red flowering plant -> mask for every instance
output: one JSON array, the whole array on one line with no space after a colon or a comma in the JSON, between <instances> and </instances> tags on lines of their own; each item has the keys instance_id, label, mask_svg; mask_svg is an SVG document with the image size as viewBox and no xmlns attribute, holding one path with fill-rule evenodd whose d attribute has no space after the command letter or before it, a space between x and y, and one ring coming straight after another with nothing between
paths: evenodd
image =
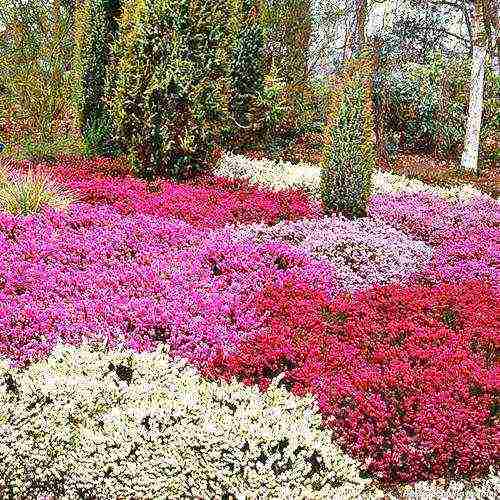
<instances>
[{"instance_id":1,"label":"red flowering plant","mask_svg":"<svg viewBox=\"0 0 500 500\"><path fill-rule=\"evenodd\" d=\"M268 311L267 328L255 337L242 340L236 353L224 356L220 354L206 367L205 374L210 377L239 377L247 383L257 383L264 391L273 377L284 371L283 381L297 394L308 392L314 394L323 413L325 424L333 428L337 439L346 450L364 462L367 470L386 481L411 481L447 476L475 476L485 472L499 457L500 428L497 415L500 371L494 356L500 342L497 317L498 297L492 285L470 280L465 285L443 284L435 287L390 285L339 296L330 301L306 285L289 283L281 287L270 286L263 290L255 305Z\"/></svg>"}]
</instances>

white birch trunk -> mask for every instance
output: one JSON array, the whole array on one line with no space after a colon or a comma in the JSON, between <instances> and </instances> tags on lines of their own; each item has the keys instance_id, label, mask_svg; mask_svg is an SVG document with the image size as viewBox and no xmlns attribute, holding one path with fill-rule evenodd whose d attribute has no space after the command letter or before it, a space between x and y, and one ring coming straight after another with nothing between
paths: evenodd
<instances>
[{"instance_id":1,"label":"white birch trunk","mask_svg":"<svg viewBox=\"0 0 500 500\"><path fill-rule=\"evenodd\" d=\"M482 11L480 1L476 1L475 6L473 44L473 57L471 70L470 93L468 115L463 155L461 161L461 166L464 170L477 173L478 169L479 137L482 116L483 104L484 76L485 62L487 50L484 38Z\"/></svg>"}]
</instances>

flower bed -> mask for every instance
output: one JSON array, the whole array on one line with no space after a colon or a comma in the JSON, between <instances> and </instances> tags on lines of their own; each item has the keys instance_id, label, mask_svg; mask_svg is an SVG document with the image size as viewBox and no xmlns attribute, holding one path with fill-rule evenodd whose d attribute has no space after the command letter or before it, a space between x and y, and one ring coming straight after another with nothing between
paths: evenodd
<instances>
[{"instance_id":1,"label":"flower bed","mask_svg":"<svg viewBox=\"0 0 500 500\"><path fill-rule=\"evenodd\" d=\"M22 363L45 356L58 341L78 344L82 338L99 336L114 344L121 338L126 344L139 350L149 349L159 341L169 341L177 355L186 351L196 357L207 358L214 344L224 342L230 347L232 340L259 327L259 318L252 314L253 295L266 282L295 276L313 280L326 291L343 290L333 265L310 258L305 252L283 244L262 244L242 243L220 240L216 232L211 238L182 221L172 222L146 215L122 216L112 208L83 205L75 205L67 214L48 211L37 217L22 218L6 215L0 216L0 324L0 355Z\"/></svg>"},{"instance_id":2,"label":"flower bed","mask_svg":"<svg viewBox=\"0 0 500 500\"><path fill-rule=\"evenodd\" d=\"M300 187L318 199L320 195L320 166L304 163L295 164L283 161L276 162L264 159L260 160L251 160L245 156L226 153L220 160L214 171L214 175L235 179L247 179L251 184L276 190L282 190ZM378 170L373 177L373 185L375 194L384 194L396 192L416 193L423 192L435 195L453 201L461 199L465 200L475 197L489 197L473 187L467 184L455 187L445 188L429 185L417 179L409 179L403 176Z\"/></svg>"},{"instance_id":3,"label":"flower bed","mask_svg":"<svg viewBox=\"0 0 500 500\"><path fill-rule=\"evenodd\" d=\"M184 220L197 227L215 228L230 224L248 224L258 222L272 224L282 220L295 220L320 215L320 205L315 201L311 201L303 191L289 189L278 193L252 186L245 180L208 177L201 178L192 183L180 184L164 180L149 183L127 175L113 176L103 173L107 168L113 173L118 167L113 163L104 159L93 161L80 159L79 161L69 159L49 167L51 175L73 191L81 202L112 207L124 215L141 214ZM28 168L27 164L19 163L15 167L23 171ZM47 170L47 166L39 165L35 170Z\"/></svg>"},{"instance_id":4,"label":"flower bed","mask_svg":"<svg viewBox=\"0 0 500 500\"><path fill-rule=\"evenodd\" d=\"M344 271L341 279L348 290L364 288L372 284L381 284L393 282L403 282L428 266L432 256L432 249L422 242L413 240L391 226L369 218L351 221L341 217L324 217L319 219L284 222L271 226L261 224L234 229L231 234L241 238L251 238L257 242L279 241L302 249L319 259L331 262L336 268Z\"/></svg>"},{"instance_id":5,"label":"flower bed","mask_svg":"<svg viewBox=\"0 0 500 500\"><path fill-rule=\"evenodd\" d=\"M0 213L0 358L14 365L0 374L0 426L0 488L21 496L35 490L38 494L108 496L251 493L272 491L273 498L346 498L350 495L378 499L377 477L388 484L445 477L461 479L491 473L475 490L489 496L498 482L494 465L498 457L498 363L493 354L498 347L498 203L473 191L440 190L379 172L375 179L378 194L371 198L368 217L357 221L322 216L315 192L316 174L307 166L284 165L281 172L268 162L254 163L234 157L226 178L207 176L181 186L164 180L150 183L134 179L104 160L73 163L68 159L52 167L52 176L80 198L62 213L47 209L28 218ZM213 415L212 435L201 433L198 442L169 440L168 427L189 434L205 415ZM225 404L237 393L240 403L256 409L251 418L240 411L226 415ZM208 378L227 380L235 376L247 384L258 384L264 394L235 383L208 382L195 374L194 367ZM326 437L333 438L331 467L317 455ZM242 451L233 431L255 438L255 447ZM207 460L204 471L175 469L180 464ZM181 368L160 349L165 345L171 357L184 357L194 368ZM90 352L81 344L104 342L109 352ZM275 401L286 396L285 407L298 412L285 417ZM56 434L36 426L46 421L63 429ZM46 396L33 414L34 389ZM313 420L299 429L293 422L307 414ZM247 465L235 472L227 453ZM176 457L167 472L161 465L164 456ZM302 447L312 451L304 466ZM35 462L25 450L37 450ZM148 430L137 416L148 417ZM296 459L286 452L296 450Z\"/></svg>"},{"instance_id":6,"label":"flower bed","mask_svg":"<svg viewBox=\"0 0 500 500\"><path fill-rule=\"evenodd\" d=\"M179 498L185 494L208 498L229 493L270 498L354 498L367 488L376 492L370 481L359 476L359 464L333 445L331 431L321 428L321 416L312 398L298 398L273 385L265 394L236 382L222 386L204 380L184 362L170 360L167 352L159 351L138 356L126 351L109 353L85 346L79 350L60 346L46 362L37 364L22 372L0 367L0 381L8 377L10 390L0 390L0 490L1 496L30 497L41 495L67 496L71 498L162 497Z\"/></svg>"},{"instance_id":7,"label":"flower bed","mask_svg":"<svg viewBox=\"0 0 500 500\"><path fill-rule=\"evenodd\" d=\"M391 285L358 292L351 296L337 296L332 302L306 284L290 282L281 287L267 287L256 301L257 308L268 313L265 330L254 337L242 340L236 353L218 355L203 372L210 377L230 379L235 376L249 384L257 382L263 391L277 374L283 373L294 394L315 394L328 425L332 426L338 439L351 454L364 461L370 471L387 481L411 481L449 475L476 475L486 472L498 457L497 393L500 388L495 352L500 343L497 313L500 303L491 285L471 281L463 285L442 285L432 288Z\"/></svg>"}]
</instances>

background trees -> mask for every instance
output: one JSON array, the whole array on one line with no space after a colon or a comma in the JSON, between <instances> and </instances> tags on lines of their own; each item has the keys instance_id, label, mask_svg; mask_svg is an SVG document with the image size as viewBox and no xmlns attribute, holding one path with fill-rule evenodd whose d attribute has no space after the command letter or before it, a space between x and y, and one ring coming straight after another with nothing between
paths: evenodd
<instances>
[{"instance_id":1,"label":"background trees","mask_svg":"<svg viewBox=\"0 0 500 500\"><path fill-rule=\"evenodd\" d=\"M474 172L498 158L498 2L494 0L262 0L221 0L228 13L226 55L219 67L225 83L217 92L224 119L213 135L216 147L235 150L262 146L277 154L302 134L325 131L326 113L331 94L331 76L342 79L342 70L364 45L371 47L376 63L373 80L373 101L378 157L383 156L386 143L389 153L412 152L436 155ZM38 157L83 150L89 155L114 155L139 140L143 158L150 158L154 149L172 141L178 145L186 168L194 161L193 151L204 148L193 144L195 135L166 139L162 126L146 120L144 95L140 94L140 123L122 128L127 120L116 105L114 89L125 53L130 63L142 68L146 37L161 37L169 30L162 26L156 35L156 25L140 24L143 34L130 31L139 41L137 46L125 41L131 12L119 10L117 0L53 0L47 4L37 0L2 0L0 17L0 139L21 156ZM207 94L188 101L186 83L168 95L192 104L213 107ZM187 41L175 59L193 65L193 43ZM165 73L154 72L163 87L173 69L161 64ZM176 100L176 105L163 103L154 114L157 120L167 107L181 106ZM183 5L200 3L196 0L182 0ZM210 165L210 153L200 164ZM142 75L148 80L152 74L150 68ZM193 24L182 26L182 30L196 29ZM206 110L197 109L194 114L201 117ZM484 65L484 86L479 70ZM479 89L484 88L482 106ZM137 0L128 2L132 10ZM135 129L142 139L132 136Z\"/></svg>"}]
</instances>

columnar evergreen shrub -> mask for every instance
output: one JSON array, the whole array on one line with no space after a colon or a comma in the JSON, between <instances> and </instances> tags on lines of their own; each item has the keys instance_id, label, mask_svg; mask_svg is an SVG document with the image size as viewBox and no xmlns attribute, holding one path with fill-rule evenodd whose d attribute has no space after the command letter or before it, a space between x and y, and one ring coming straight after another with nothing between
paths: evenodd
<instances>
[{"instance_id":1,"label":"columnar evergreen shrub","mask_svg":"<svg viewBox=\"0 0 500 500\"><path fill-rule=\"evenodd\" d=\"M260 1L256 0L231 0L232 16L235 22L234 31L234 39L231 54L230 64L231 94L231 112L238 123L248 127L250 119L249 113L251 106L255 101L255 96L263 91L264 85L264 44L263 31L258 14Z\"/></svg>"},{"instance_id":2,"label":"columnar evergreen shrub","mask_svg":"<svg viewBox=\"0 0 500 500\"><path fill-rule=\"evenodd\" d=\"M342 78L334 83L325 130L325 139L324 158L321 170L321 195L327 213L340 212L351 218L364 216L371 191L372 177L375 167L376 159L374 135L372 91L373 65L370 53L364 50L358 58L351 61Z\"/></svg>"},{"instance_id":3,"label":"columnar evergreen shrub","mask_svg":"<svg viewBox=\"0 0 500 500\"><path fill-rule=\"evenodd\" d=\"M110 44L115 36L118 27L116 18L119 11L120 4L119 0L84 0L77 8L75 16L75 30L74 79L75 83L74 96L78 114L78 123L82 134L86 152L90 155L107 155L113 153L112 136L113 127L111 117L104 101L105 97L104 92L106 72L110 56Z\"/></svg>"},{"instance_id":4,"label":"columnar evergreen shrub","mask_svg":"<svg viewBox=\"0 0 500 500\"><path fill-rule=\"evenodd\" d=\"M117 39L112 51L113 60L107 86L110 97L110 108L117 126L117 138L128 151L137 174L149 178L163 174L173 178L184 178L210 165L213 150L223 125L228 119L228 58L231 38L229 34L229 6L227 0L204 2L200 0L127 0L124 5Z\"/></svg>"}]
</instances>

